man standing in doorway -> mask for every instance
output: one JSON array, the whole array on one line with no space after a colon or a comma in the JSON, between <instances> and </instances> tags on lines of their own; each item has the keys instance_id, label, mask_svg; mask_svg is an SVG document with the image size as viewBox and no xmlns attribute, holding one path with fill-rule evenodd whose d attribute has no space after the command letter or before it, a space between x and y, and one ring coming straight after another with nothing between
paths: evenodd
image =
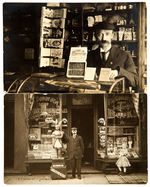
<instances>
[{"instance_id":1,"label":"man standing in doorway","mask_svg":"<svg viewBox=\"0 0 150 187\"><path fill-rule=\"evenodd\" d=\"M115 78L124 77L126 82L126 88L133 87L136 91L138 83L138 78L137 74L136 67L130 54L130 53L123 50L118 47L112 45L112 42L114 34L113 31L115 28L113 24L105 22L102 22L96 25L95 24L95 29L96 45L93 45L97 47L92 50L88 53L87 62L87 66L90 67L96 67L96 72L98 77L101 69L102 68L110 68L113 70L112 73L109 78Z\"/></svg>"},{"instance_id":2,"label":"man standing in doorway","mask_svg":"<svg viewBox=\"0 0 150 187\"><path fill-rule=\"evenodd\" d=\"M81 163L84 152L84 147L83 140L81 136L77 135L77 129L76 127L72 127L71 130L72 134L73 135L68 138L68 147L69 159L71 164L72 174L72 178L75 178L76 176L76 168L77 170L78 179L81 179Z\"/></svg>"}]
</instances>

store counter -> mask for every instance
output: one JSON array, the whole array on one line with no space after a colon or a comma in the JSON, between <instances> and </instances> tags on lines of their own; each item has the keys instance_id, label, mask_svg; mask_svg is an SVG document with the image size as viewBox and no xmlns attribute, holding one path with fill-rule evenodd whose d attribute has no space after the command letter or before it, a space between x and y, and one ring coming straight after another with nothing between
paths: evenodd
<instances>
[{"instance_id":1,"label":"store counter","mask_svg":"<svg viewBox=\"0 0 150 187\"><path fill-rule=\"evenodd\" d=\"M124 93L125 91L125 82L124 78L120 78L110 82L91 81L85 80L82 78L68 78L64 75L55 74L41 73L34 73L29 76L25 77L24 80L21 81L20 85L16 87L15 84L18 84L19 79L15 80L10 86L8 89L9 94L10 93L14 92L14 87L16 88L15 93L27 93L25 92L34 93L62 93Z\"/></svg>"}]
</instances>

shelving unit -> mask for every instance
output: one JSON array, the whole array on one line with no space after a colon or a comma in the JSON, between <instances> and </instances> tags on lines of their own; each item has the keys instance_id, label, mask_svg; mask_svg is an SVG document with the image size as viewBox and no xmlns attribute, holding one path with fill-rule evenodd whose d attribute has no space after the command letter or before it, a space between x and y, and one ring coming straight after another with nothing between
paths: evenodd
<instances>
[{"instance_id":1,"label":"shelving unit","mask_svg":"<svg viewBox=\"0 0 150 187\"><path fill-rule=\"evenodd\" d=\"M87 11L83 9L83 33L85 33L87 38L87 42L83 37L82 41L82 45L84 46L88 46L89 50L90 50L94 49L95 37L95 33L93 27L95 25L99 22L106 21L113 23L115 25L114 38L112 42L113 44L118 46L124 50L130 52L134 59L134 61L137 67L138 67L138 53L139 53L137 49L138 39L137 35L138 31L138 19L136 19L140 16L138 14L139 4L133 3L134 4L127 3L121 4L123 3L109 3L110 9L105 8L98 11L98 7L100 7L100 3L99 6L95 5L93 12ZM88 18L91 19L93 18L94 21L93 26L90 26L88 22ZM116 7L120 7L123 9L117 10L116 11Z\"/></svg>"},{"instance_id":2,"label":"shelving unit","mask_svg":"<svg viewBox=\"0 0 150 187\"><path fill-rule=\"evenodd\" d=\"M63 57L64 40L65 32L65 22L67 11L65 8L55 7L48 7L44 6L46 7L42 7L41 14L41 18L40 37L40 46L39 63L39 67L51 67L64 68L65 59Z\"/></svg>"}]
</instances>

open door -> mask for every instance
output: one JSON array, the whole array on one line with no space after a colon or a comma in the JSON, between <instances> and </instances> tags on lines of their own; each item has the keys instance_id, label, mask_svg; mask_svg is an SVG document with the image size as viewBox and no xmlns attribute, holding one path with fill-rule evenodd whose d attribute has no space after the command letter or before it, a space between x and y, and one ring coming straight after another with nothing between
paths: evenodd
<instances>
[{"instance_id":1,"label":"open door","mask_svg":"<svg viewBox=\"0 0 150 187\"><path fill-rule=\"evenodd\" d=\"M89 108L80 108L80 107L76 109L72 109L72 121L71 126L74 127L74 126L78 128L78 135L82 136L84 142L85 152L84 151L83 165L86 165L93 166L94 162L94 132L93 115L93 109Z\"/></svg>"}]
</instances>

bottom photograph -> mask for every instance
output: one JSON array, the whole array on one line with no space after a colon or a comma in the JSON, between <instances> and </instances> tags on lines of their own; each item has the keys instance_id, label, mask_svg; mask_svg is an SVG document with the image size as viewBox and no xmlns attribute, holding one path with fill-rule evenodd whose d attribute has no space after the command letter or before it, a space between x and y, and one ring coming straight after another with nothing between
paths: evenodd
<instances>
[{"instance_id":1,"label":"bottom photograph","mask_svg":"<svg viewBox=\"0 0 150 187\"><path fill-rule=\"evenodd\" d=\"M143 94L62 94L33 94L6 94L4 97L4 183L7 184L146 184L148 181L148 173L147 164L148 156L147 151L147 95Z\"/></svg>"}]
</instances>

